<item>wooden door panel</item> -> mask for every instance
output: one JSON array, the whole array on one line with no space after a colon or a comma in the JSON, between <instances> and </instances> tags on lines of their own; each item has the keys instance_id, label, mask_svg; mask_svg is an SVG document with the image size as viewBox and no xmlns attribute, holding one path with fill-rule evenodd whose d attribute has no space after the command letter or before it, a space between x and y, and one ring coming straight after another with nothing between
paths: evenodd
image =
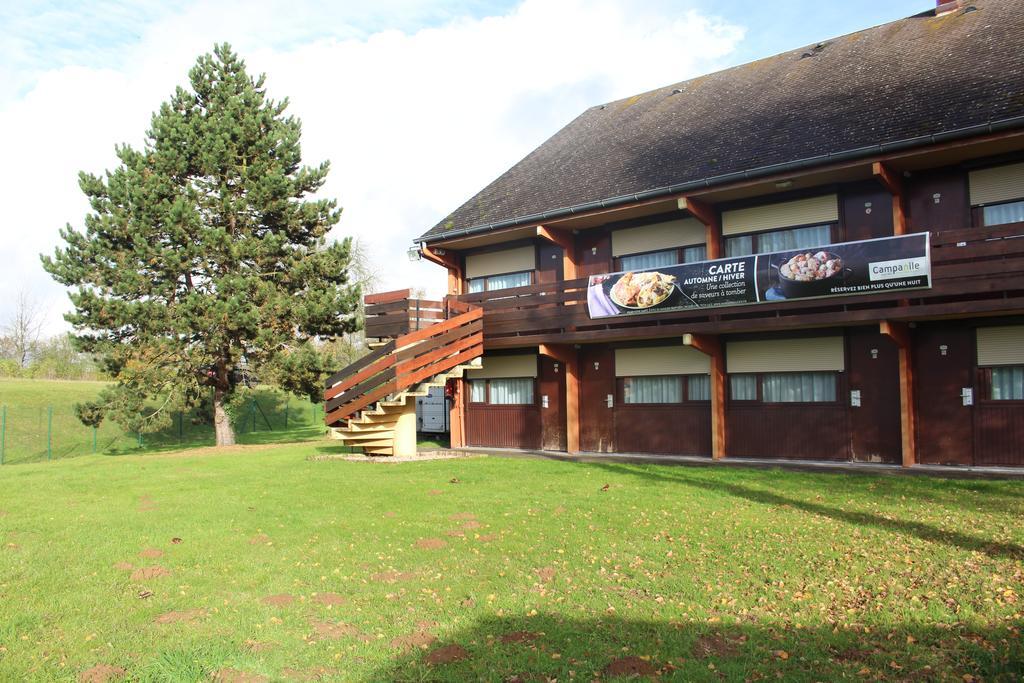
<instances>
[{"instance_id":1,"label":"wooden door panel","mask_svg":"<svg viewBox=\"0 0 1024 683\"><path fill-rule=\"evenodd\" d=\"M934 464L973 464L973 409L962 404L961 391L964 387L974 387L974 371L975 341L973 328L952 326L948 324L920 325L913 331L913 339L918 425L917 443L919 462Z\"/></svg>"},{"instance_id":2,"label":"wooden door panel","mask_svg":"<svg viewBox=\"0 0 1024 683\"><path fill-rule=\"evenodd\" d=\"M892 341L872 328L853 328L848 331L849 389L860 391L861 407L850 406L849 395L843 397L849 408L851 431L851 456L854 461L901 463L901 438L898 349Z\"/></svg>"},{"instance_id":3,"label":"wooden door panel","mask_svg":"<svg viewBox=\"0 0 1024 683\"><path fill-rule=\"evenodd\" d=\"M565 369L563 364L545 356L540 356L539 390L540 394L539 402L541 406L541 448L545 450L567 451L565 384ZM547 396L547 408L544 407L544 396Z\"/></svg>"},{"instance_id":4,"label":"wooden door panel","mask_svg":"<svg viewBox=\"0 0 1024 683\"><path fill-rule=\"evenodd\" d=\"M580 447L582 451L611 452L615 451L614 434L614 409L607 406L607 395L615 396L614 354L610 348L603 346L583 346L580 350Z\"/></svg>"}]
</instances>

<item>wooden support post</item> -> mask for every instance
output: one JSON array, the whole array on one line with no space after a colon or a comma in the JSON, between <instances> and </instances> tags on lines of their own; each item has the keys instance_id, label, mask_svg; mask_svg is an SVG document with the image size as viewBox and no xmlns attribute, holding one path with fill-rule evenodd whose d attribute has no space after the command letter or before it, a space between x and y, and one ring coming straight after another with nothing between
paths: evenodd
<instances>
[{"instance_id":1,"label":"wooden support post","mask_svg":"<svg viewBox=\"0 0 1024 683\"><path fill-rule=\"evenodd\" d=\"M892 196L893 235L907 235L906 204L905 194L902 179L899 174L893 171L881 162L873 162L872 167L873 174Z\"/></svg>"},{"instance_id":2,"label":"wooden support post","mask_svg":"<svg viewBox=\"0 0 1024 683\"><path fill-rule=\"evenodd\" d=\"M718 217L718 213L712 205L692 197L684 197L677 200L678 209L687 211L705 226L707 259L717 259L723 256L721 223Z\"/></svg>"},{"instance_id":3,"label":"wooden support post","mask_svg":"<svg viewBox=\"0 0 1024 683\"><path fill-rule=\"evenodd\" d=\"M577 454L580 450L580 413L579 409L580 389L580 369L577 349L569 345L555 345L541 344L538 349L540 354L551 358L563 364L564 368L566 401L566 436L567 452Z\"/></svg>"},{"instance_id":4,"label":"wooden support post","mask_svg":"<svg viewBox=\"0 0 1024 683\"><path fill-rule=\"evenodd\" d=\"M726 386L727 378L724 349L718 337L711 335L702 335L684 334L683 339L684 344L692 347L709 356L710 360L710 371L712 458L718 460L726 457Z\"/></svg>"},{"instance_id":5,"label":"wooden support post","mask_svg":"<svg viewBox=\"0 0 1024 683\"><path fill-rule=\"evenodd\" d=\"M416 455L417 451L416 436L416 430L417 422L415 397L406 397L405 405L399 409L393 432L393 450L392 455L398 457L411 457Z\"/></svg>"},{"instance_id":6,"label":"wooden support post","mask_svg":"<svg viewBox=\"0 0 1024 683\"><path fill-rule=\"evenodd\" d=\"M447 268L448 272L448 295L457 295L462 293L463 279L461 260L458 256L445 250L423 245L421 248L421 253L425 259Z\"/></svg>"},{"instance_id":7,"label":"wooden support post","mask_svg":"<svg viewBox=\"0 0 1024 683\"><path fill-rule=\"evenodd\" d=\"M905 468L917 464L916 445L916 411L914 391L914 381L912 359L911 334L906 323L887 321L880 321L880 333L891 338L898 347L901 433L902 463Z\"/></svg>"},{"instance_id":8,"label":"wooden support post","mask_svg":"<svg viewBox=\"0 0 1024 683\"><path fill-rule=\"evenodd\" d=\"M465 435L465 380L452 379L453 387L452 404L450 409L449 422L450 446L454 448L464 447L466 442Z\"/></svg>"},{"instance_id":9,"label":"wooden support post","mask_svg":"<svg viewBox=\"0 0 1024 683\"><path fill-rule=\"evenodd\" d=\"M563 280L575 280L578 276L578 272L575 249L575 241L571 232L553 229L545 226L537 226L537 235L563 248Z\"/></svg>"}]
</instances>

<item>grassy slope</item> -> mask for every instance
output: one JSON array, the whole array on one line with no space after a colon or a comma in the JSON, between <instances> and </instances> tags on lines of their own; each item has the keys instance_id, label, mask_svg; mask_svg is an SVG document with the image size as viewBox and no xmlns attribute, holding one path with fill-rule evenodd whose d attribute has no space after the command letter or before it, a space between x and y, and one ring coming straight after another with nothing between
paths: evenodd
<instances>
[{"instance_id":1,"label":"grassy slope","mask_svg":"<svg viewBox=\"0 0 1024 683\"><path fill-rule=\"evenodd\" d=\"M103 382L0 379L0 406L7 406L6 463L17 463L47 460L48 408L53 407L52 455L54 459L90 454L93 448L93 432L78 420L74 413L74 403L93 399L104 386ZM256 398L265 415L257 412L254 432L251 412L241 416L235 421L241 443L290 442L318 438L323 432L321 425L322 407L267 389L259 389ZM186 414L179 427L177 423L162 432L143 435L141 446L137 435L125 432L108 420L98 429L95 448L99 453L114 454L149 452L187 446L212 445L214 441L212 426L193 423Z\"/></svg>"},{"instance_id":2,"label":"grassy slope","mask_svg":"<svg viewBox=\"0 0 1024 683\"><path fill-rule=\"evenodd\" d=\"M528 672L589 681L616 659L631 656L677 680L733 680L784 677L788 680L889 679L967 680L965 674L1013 681L1024 665L1020 636L1024 567L1024 483L589 464L483 458L386 465L305 459L332 446L309 444L240 453L109 458L88 456L58 463L0 468L0 679L69 679L98 663L121 666L138 680L199 680L224 667L283 679L291 669L347 680L498 680ZM427 650L400 651L391 641L421 631L466 648L468 659L431 667ZM118 562L168 569L170 576L133 580ZM155 623L158 615L196 608L205 612L191 623ZM522 630L537 636L527 643L503 643L501 637ZM324 591L343 595L346 603L327 607L316 599ZM295 598L289 605L268 605L262 599L280 593ZM417 548L423 539L439 539L444 547ZM156 559L138 556L149 547L165 553Z\"/></svg>"}]
</instances>

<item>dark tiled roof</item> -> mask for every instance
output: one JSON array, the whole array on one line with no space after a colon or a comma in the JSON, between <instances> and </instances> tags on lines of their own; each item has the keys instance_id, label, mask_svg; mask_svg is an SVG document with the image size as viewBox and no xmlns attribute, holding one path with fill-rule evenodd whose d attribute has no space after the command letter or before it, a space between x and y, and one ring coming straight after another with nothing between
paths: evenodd
<instances>
[{"instance_id":1,"label":"dark tiled roof","mask_svg":"<svg viewBox=\"0 0 1024 683\"><path fill-rule=\"evenodd\" d=\"M974 0L963 10L937 17L928 12L586 110L582 114L424 235L430 238L584 204L753 169L953 130L1024 115L1024 0Z\"/></svg>"}]
</instances>

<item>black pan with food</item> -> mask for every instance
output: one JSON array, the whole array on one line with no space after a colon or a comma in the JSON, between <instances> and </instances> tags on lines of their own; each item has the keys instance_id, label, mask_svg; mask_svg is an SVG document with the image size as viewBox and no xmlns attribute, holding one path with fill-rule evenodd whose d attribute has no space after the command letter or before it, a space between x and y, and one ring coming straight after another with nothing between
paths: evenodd
<instances>
[{"instance_id":1,"label":"black pan with food","mask_svg":"<svg viewBox=\"0 0 1024 683\"><path fill-rule=\"evenodd\" d=\"M794 254L780 263L771 265L778 271L779 286L785 298L799 298L828 295L831 288L848 277L852 270L845 267L842 258L836 253L819 250L814 252L808 251Z\"/></svg>"}]
</instances>

